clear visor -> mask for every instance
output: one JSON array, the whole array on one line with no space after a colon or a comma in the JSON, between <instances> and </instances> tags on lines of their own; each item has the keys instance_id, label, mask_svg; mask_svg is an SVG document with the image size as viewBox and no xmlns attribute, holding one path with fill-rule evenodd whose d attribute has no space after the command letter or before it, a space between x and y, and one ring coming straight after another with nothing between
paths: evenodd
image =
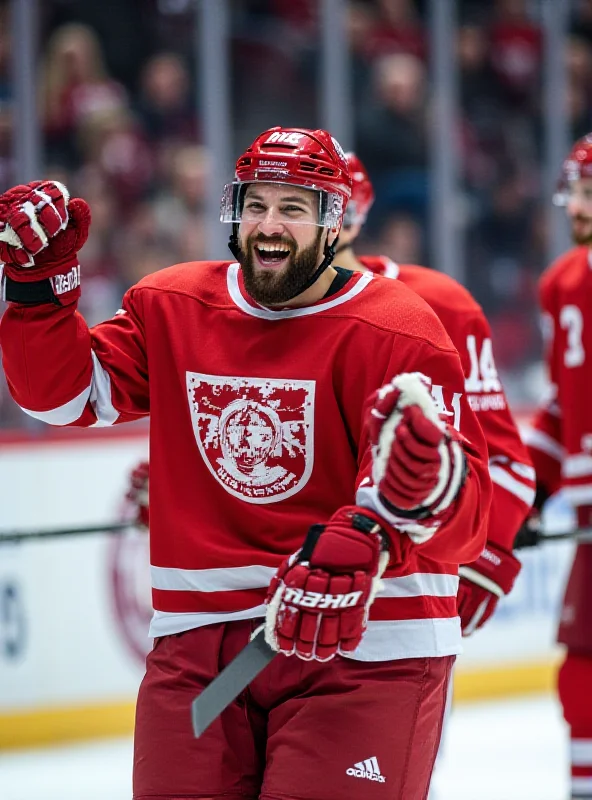
<instances>
[{"instance_id":1,"label":"clear visor","mask_svg":"<svg viewBox=\"0 0 592 800\"><path fill-rule=\"evenodd\" d=\"M271 220L287 224L305 224L331 228L339 227L343 213L343 201L340 194L314 188L275 181L264 182L256 181L243 183L236 181L225 185L220 210L220 220L225 223L262 222ZM254 188L249 192L249 186Z\"/></svg>"},{"instance_id":2,"label":"clear visor","mask_svg":"<svg viewBox=\"0 0 592 800\"><path fill-rule=\"evenodd\" d=\"M346 228L356 224L364 224L366 216L358 211L358 205L356 201L350 199L346 207L343 224Z\"/></svg>"}]
</instances>

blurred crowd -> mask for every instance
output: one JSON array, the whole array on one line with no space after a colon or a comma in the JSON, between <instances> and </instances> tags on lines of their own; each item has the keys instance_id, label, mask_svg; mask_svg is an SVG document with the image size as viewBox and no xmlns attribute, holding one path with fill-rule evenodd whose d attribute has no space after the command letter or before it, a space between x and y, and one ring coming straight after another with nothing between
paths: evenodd
<instances>
[{"instance_id":1,"label":"blurred crowd","mask_svg":"<svg viewBox=\"0 0 592 800\"><path fill-rule=\"evenodd\" d=\"M94 214L90 237L82 253L84 291L80 310L91 324L111 315L119 306L123 291L145 274L177 262L204 258L204 207L208 160L197 103L194 7L192 0L45 0L40 5L38 105L43 134L43 178L57 178L88 201ZM462 158L464 247L468 287L485 309L493 328L497 362L505 375L524 374L525 366L540 359L535 283L546 262L545 196L542 191L542 37L540 0L459 0L460 16L455 45L460 73L462 114L457 123ZM419 0L344 0L351 58L355 148L374 181L377 196L359 251L382 253L399 262L428 264L429 146L432 112L426 3ZM232 143L235 155L262 130L274 124L318 127L319 0L231 0ZM572 20L565 53L569 79L568 95L558 99L557 114L567 114L573 139L592 129L592 0L571 0ZM13 98L10 65L11 47L8 2L0 0L0 192L17 181L13 149ZM27 422L8 397L0 375L0 427L22 426Z\"/></svg>"}]
</instances>

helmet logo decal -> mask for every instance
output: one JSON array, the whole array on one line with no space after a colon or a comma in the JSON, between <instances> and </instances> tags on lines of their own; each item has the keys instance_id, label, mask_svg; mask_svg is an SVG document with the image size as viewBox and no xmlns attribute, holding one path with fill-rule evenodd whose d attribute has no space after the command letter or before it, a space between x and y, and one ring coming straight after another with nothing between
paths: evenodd
<instances>
[{"instance_id":1,"label":"helmet logo decal","mask_svg":"<svg viewBox=\"0 0 592 800\"><path fill-rule=\"evenodd\" d=\"M331 136L331 139L335 149L340 158L345 161L346 160L346 156L344 151L340 144L335 138Z\"/></svg>"},{"instance_id":2,"label":"helmet logo decal","mask_svg":"<svg viewBox=\"0 0 592 800\"><path fill-rule=\"evenodd\" d=\"M299 144L303 134L292 132L280 132L276 131L269 136L265 143L285 143L295 145Z\"/></svg>"},{"instance_id":3,"label":"helmet logo decal","mask_svg":"<svg viewBox=\"0 0 592 800\"><path fill-rule=\"evenodd\" d=\"M186 383L194 433L200 454L213 477L232 495L250 503L272 503L294 495L306 485L313 470L313 434L315 382L305 380L223 377L187 372Z\"/></svg>"}]
</instances>

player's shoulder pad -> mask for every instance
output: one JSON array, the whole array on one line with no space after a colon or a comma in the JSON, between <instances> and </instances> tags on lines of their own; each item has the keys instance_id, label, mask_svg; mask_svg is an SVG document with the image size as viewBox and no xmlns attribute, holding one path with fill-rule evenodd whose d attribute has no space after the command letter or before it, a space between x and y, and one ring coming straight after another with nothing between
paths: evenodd
<instances>
[{"instance_id":1,"label":"player's shoulder pad","mask_svg":"<svg viewBox=\"0 0 592 800\"><path fill-rule=\"evenodd\" d=\"M158 271L144 277L131 290L151 290L175 292L197 296L201 296L206 289L215 289L219 286L224 287L226 283L226 272L231 261L197 261L177 264Z\"/></svg>"},{"instance_id":2,"label":"player's shoulder pad","mask_svg":"<svg viewBox=\"0 0 592 800\"><path fill-rule=\"evenodd\" d=\"M396 334L411 336L421 338L442 349L455 349L440 320L434 311L426 301L402 281L377 276L373 276L367 297L371 304L371 315L367 320Z\"/></svg>"},{"instance_id":3,"label":"player's shoulder pad","mask_svg":"<svg viewBox=\"0 0 592 800\"><path fill-rule=\"evenodd\" d=\"M481 306L468 290L460 283L450 276L436 270L413 264L399 265L399 279L424 299L436 312L439 317L442 310L462 314L481 315L483 312Z\"/></svg>"}]
</instances>

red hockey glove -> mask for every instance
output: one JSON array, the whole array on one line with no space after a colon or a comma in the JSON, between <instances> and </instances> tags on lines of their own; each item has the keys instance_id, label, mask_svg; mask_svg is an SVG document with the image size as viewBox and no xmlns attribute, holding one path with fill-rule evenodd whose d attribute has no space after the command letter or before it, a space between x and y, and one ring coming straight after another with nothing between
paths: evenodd
<instances>
[{"instance_id":1,"label":"red hockey glove","mask_svg":"<svg viewBox=\"0 0 592 800\"><path fill-rule=\"evenodd\" d=\"M78 198L70 200L69 192L61 183L53 181L37 181L12 188L0 196L0 261L4 264L3 293L6 300L29 305L51 302L61 305L67 305L77 300L80 294L80 269L77 254L86 241L90 223L90 209L85 201Z\"/></svg>"},{"instance_id":2,"label":"red hockey glove","mask_svg":"<svg viewBox=\"0 0 592 800\"><path fill-rule=\"evenodd\" d=\"M521 564L510 552L488 541L481 555L475 562L459 567L460 582L457 598L458 613L460 617L463 636L468 636L483 625L493 614L500 598L506 595L510 592L521 569Z\"/></svg>"},{"instance_id":3,"label":"red hockey glove","mask_svg":"<svg viewBox=\"0 0 592 800\"><path fill-rule=\"evenodd\" d=\"M129 500L135 509L135 520L138 525L147 528L149 527L149 464L146 460L138 464L130 473L128 490L126 494L126 499Z\"/></svg>"},{"instance_id":4,"label":"red hockey glove","mask_svg":"<svg viewBox=\"0 0 592 800\"><path fill-rule=\"evenodd\" d=\"M385 518L394 524L403 520L430 520L450 507L456 498L463 484L466 472L466 462L457 433L440 419L425 378L418 373L400 374L377 392L367 420L373 452L373 480L378 492L378 501L386 512ZM425 534L415 541L423 541L436 530L426 525Z\"/></svg>"},{"instance_id":5,"label":"red hockey glove","mask_svg":"<svg viewBox=\"0 0 592 800\"><path fill-rule=\"evenodd\" d=\"M351 654L359 644L366 627L369 608L381 586L380 577L389 561L389 546L391 563L403 564L411 546L406 537L396 537L391 541L382 530L382 520L374 514L356 506L340 508L326 525L312 525L301 550L283 562L268 589L265 637L270 646L287 655L295 654L303 660L328 661L337 654Z\"/></svg>"}]
</instances>

